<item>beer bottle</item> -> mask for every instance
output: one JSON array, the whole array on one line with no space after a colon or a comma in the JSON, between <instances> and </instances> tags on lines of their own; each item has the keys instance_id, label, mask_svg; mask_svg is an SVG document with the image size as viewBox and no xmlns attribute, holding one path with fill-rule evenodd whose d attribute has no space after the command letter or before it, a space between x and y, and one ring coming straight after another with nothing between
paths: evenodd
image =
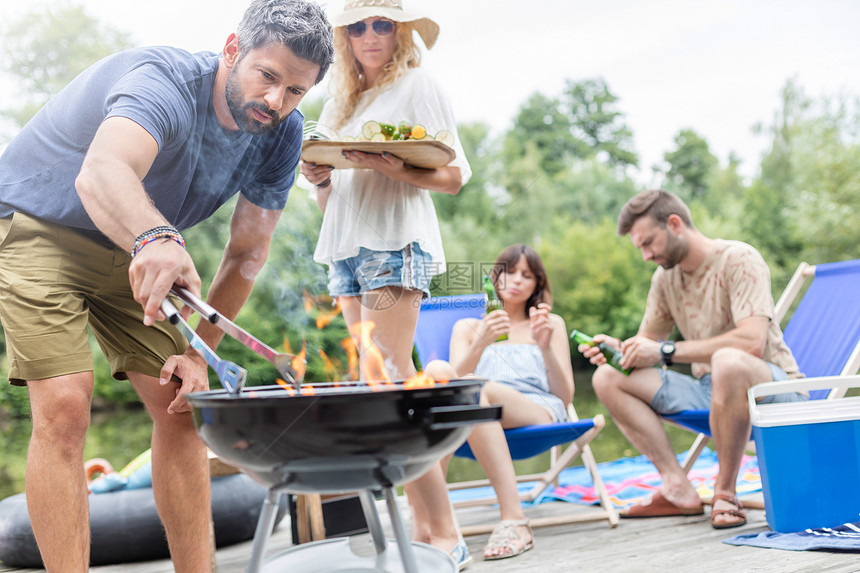
<instances>
[{"instance_id":1,"label":"beer bottle","mask_svg":"<svg viewBox=\"0 0 860 573\"><path fill-rule=\"evenodd\" d=\"M489 276L483 276L483 287L485 292L486 306L486 313L488 314L493 311L504 308L502 302L497 295L492 281ZM503 334L495 341L497 342L507 340L509 335Z\"/></svg>"},{"instance_id":2,"label":"beer bottle","mask_svg":"<svg viewBox=\"0 0 860 573\"><path fill-rule=\"evenodd\" d=\"M610 346L604 342L600 342L597 346L605 357L608 364L615 368L624 374L629 375L634 368L630 367L625 368L620 365L620 361L623 356L622 352ZM592 337L574 329L569 337L579 344L584 344L590 346L596 346Z\"/></svg>"}]
</instances>

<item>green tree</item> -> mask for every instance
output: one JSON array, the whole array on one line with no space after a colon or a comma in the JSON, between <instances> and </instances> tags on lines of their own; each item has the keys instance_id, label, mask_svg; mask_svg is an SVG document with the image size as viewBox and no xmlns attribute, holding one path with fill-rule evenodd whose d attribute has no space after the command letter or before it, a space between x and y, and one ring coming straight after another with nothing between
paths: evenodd
<instances>
[{"instance_id":1,"label":"green tree","mask_svg":"<svg viewBox=\"0 0 860 573\"><path fill-rule=\"evenodd\" d=\"M776 113L772 124L766 128L759 126L756 131L770 134L772 141L770 150L762 158L760 175L751 185L744 198L744 217L742 226L745 238L762 251L770 263L780 268L792 267L802 244L797 231L795 217L797 196L794 190L794 162L792 157L795 137L801 128L802 118L812 103L793 81L788 81L781 93L781 107Z\"/></svg>"},{"instance_id":2,"label":"green tree","mask_svg":"<svg viewBox=\"0 0 860 573\"><path fill-rule=\"evenodd\" d=\"M857 215L860 210L860 117L858 100L846 101L822 99L801 122L791 147L792 179L791 189L796 199L792 205L791 219L794 223L794 236L803 244L802 259L812 262L824 262L860 257L860 230L856 227Z\"/></svg>"},{"instance_id":3,"label":"green tree","mask_svg":"<svg viewBox=\"0 0 860 573\"><path fill-rule=\"evenodd\" d=\"M78 5L62 3L35 7L18 18L2 24L2 45L5 56L0 66L13 77L20 93L27 95L20 100L25 102L17 107L0 109L0 116L8 118L19 127L24 125L48 100L88 66L105 56L132 46L129 35L102 24Z\"/></svg>"},{"instance_id":4,"label":"green tree","mask_svg":"<svg viewBox=\"0 0 860 573\"><path fill-rule=\"evenodd\" d=\"M541 171L551 177L568 167L570 158L582 156L581 146L572 135L570 118L561 108L561 104L559 98L552 98L535 92L520 109L514 121L514 125L504 138L503 153L505 164L510 164L526 154L530 146L534 149Z\"/></svg>"},{"instance_id":5,"label":"green tree","mask_svg":"<svg viewBox=\"0 0 860 573\"><path fill-rule=\"evenodd\" d=\"M603 77L575 82L568 80L561 99L561 104L569 119L571 133L578 143L579 157L589 157L595 154L601 161L605 160L610 166L638 166L638 156L632 148L632 131L624 121L623 113L617 109L618 97L611 92Z\"/></svg>"},{"instance_id":6,"label":"green tree","mask_svg":"<svg viewBox=\"0 0 860 573\"><path fill-rule=\"evenodd\" d=\"M605 333L622 338L635 334L643 313L653 267L643 262L638 252L626 238L617 236L615 219L605 218L593 225L568 218L559 234L550 241L544 241L540 250L553 288L554 310L565 318L568 329L577 329L590 334ZM581 356L574 352L574 360L587 367Z\"/></svg>"},{"instance_id":7,"label":"green tree","mask_svg":"<svg viewBox=\"0 0 860 573\"><path fill-rule=\"evenodd\" d=\"M704 197L709 189L712 177L719 166L719 161L711 152L706 140L691 129L682 129L674 138L676 149L664 153L664 160L670 165L666 174L668 181L672 183L676 191L687 200L696 199Z\"/></svg>"}]
</instances>

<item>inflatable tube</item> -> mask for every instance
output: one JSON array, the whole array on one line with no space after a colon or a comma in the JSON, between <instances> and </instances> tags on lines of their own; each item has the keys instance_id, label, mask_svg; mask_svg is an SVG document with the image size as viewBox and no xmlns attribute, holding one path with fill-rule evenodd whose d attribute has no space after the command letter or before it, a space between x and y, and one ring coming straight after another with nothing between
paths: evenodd
<instances>
[{"instance_id":1,"label":"inflatable tube","mask_svg":"<svg viewBox=\"0 0 860 573\"><path fill-rule=\"evenodd\" d=\"M164 530L156 511L152 488L120 490L89 496L90 522L92 539L91 552L91 565L95 566L165 558L169 556ZM212 505L216 547L223 547L253 538L258 518L268 490L244 474L235 474L211 479ZM11 567L30 568L42 568L42 563L29 520L24 493L8 497L0 502L0 562ZM281 521L287 510L286 495L281 500L275 524Z\"/></svg>"}]
</instances>

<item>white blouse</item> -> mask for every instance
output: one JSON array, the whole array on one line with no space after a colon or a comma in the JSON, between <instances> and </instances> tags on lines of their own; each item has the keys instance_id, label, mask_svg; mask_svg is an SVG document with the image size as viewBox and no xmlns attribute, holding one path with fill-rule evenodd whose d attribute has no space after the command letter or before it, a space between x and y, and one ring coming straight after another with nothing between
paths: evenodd
<instances>
[{"instance_id":1,"label":"white blouse","mask_svg":"<svg viewBox=\"0 0 860 573\"><path fill-rule=\"evenodd\" d=\"M415 241L432 257L433 267L429 275L445 273L445 258L436 213L429 191L390 178L372 169L336 169L332 174L331 188L314 257L315 261L326 264L356 256L361 246L374 251L398 251ZM338 132L339 137L358 136L364 123L371 120L396 124L404 120L425 126L431 136L446 128L454 135L455 159L448 165L460 168L463 185L471 177L471 170L460 142L453 113L449 101L429 75L419 68L413 68L396 82L379 92L371 89L360 98L355 114ZM324 132L332 130L333 100L328 100L318 121Z\"/></svg>"}]
</instances>

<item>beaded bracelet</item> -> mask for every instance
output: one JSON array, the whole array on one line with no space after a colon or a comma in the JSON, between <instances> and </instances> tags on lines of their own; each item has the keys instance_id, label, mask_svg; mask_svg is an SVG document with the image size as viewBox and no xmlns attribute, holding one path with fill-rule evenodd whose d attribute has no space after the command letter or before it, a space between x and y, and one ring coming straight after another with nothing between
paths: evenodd
<instances>
[{"instance_id":1,"label":"beaded bracelet","mask_svg":"<svg viewBox=\"0 0 860 573\"><path fill-rule=\"evenodd\" d=\"M134 257L148 244L156 240L164 238L173 240L185 249L185 243L183 237L175 227L171 226L159 226L148 230L137 237L134 243L131 255Z\"/></svg>"}]
</instances>

